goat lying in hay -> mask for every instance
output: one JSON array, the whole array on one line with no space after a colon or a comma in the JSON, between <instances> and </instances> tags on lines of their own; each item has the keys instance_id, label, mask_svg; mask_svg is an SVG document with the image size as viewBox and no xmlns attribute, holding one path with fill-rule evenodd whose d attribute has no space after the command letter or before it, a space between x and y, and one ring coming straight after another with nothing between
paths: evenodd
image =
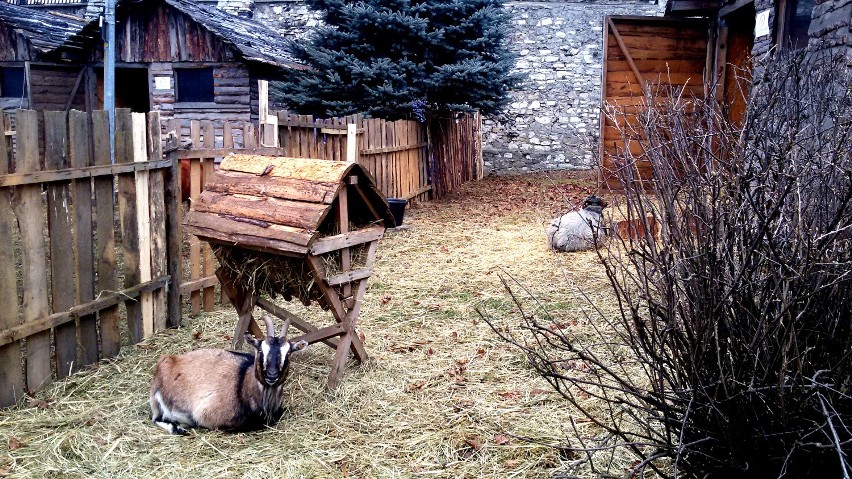
<instances>
[{"instance_id":1,"label":"goat lying in hay","mask_svg":"<svg viewBox=\"0 0 852 479\"><path fill-rule=\"evenodd\" d=\"M277 337L271 317L262 316L267 328L267 336L262 342L247 333L245 339L257 349L254 355L224 350L202 349L179 355L163 355L158 359L150 396L150 407L154 423L173 434L185 434L187 428L199 427L234 431L253 430L276 422L282 413L282 386L289 372L289 357L291 353L303 350L308 344L304 341L290 343L286 338L289 321L285 321Z\"/></svg>"},{"instance_id":2,"label":"goat lying in hay","mask_svg":"<svg viewBox=\"0 0 852 479\"><path fill-rule=\"evenodd\" d=\"M552 220L547 233L548 243L554 250L567 252L593 249L598 246L603 235L602 216L602 209L608 205L602 198L593 195L586 198L583 203L583 207L580 211L570 212L558 218Z\"/></svg>"}]
</instances>

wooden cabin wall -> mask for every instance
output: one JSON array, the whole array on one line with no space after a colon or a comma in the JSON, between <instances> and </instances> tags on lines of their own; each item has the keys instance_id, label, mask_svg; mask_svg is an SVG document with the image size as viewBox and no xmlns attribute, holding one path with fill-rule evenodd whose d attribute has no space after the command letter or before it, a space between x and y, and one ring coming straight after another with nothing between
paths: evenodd
<instances>
[{"instance_id":1,"label":"wooden cabin wall","mask_svg":"<svg viewBox=\"0 0 852 479\"><path fill-rule=\"evenodd\" d=\"M158 62L150 64L151 91L153 92L153 109L160 112L161 120L165 132L165 126L170 119L181 119L182 136L190 137L189 125L191 120L213 120L216 126L217 146L221 146L223 122L228 121L237 129L234 133L234 142L239 148L243 145L241 130L244 124L251 121L252 103L250 99L251 80L248 68L242 63L203 64L213 67L214 87L214 102L208 105L182 104L176 101L175 84L176 86L175 68L198 66L198 63L180 62L173 63ZM170 89L160 89L155 88L157 77L170 77Z\"/></svg>"},{"instance_id":2,"label":"wooden cabin wall","mask_svg":"<svg viewBox=\"0 0 852 479\"><path fill-rule=\"evenodd\" d=\"M188 16L164 4L131 4L133 10L119 9L116 30L117 62L139 63L160 62L231 62L237 58L235 50ZM103 47L98 47L92 51L91 61L103 61Z\"/></svg>"},{"instance_id":3,"label":"wooden cabin wall","mask_svg":"<svg viewBox=\"0 0 852 479\"><path fill-rule=\"evenodd\" d=\"M28 61L33 59L28 42L12 28L4 24L0 24L0 61Z\"/></svg>"},{"instance_id":4,"label":"wooden cabin wall","mask_svg":"<svg viewBox=\"0 0 852 479\"><path fill-rule=\"evenodd\" d=\"M80 69L73 67L50 66L42 65L30 65L30 95L32 99L32 110L47 110L56 111L65 110L70 96L77 81ZM82 78L69 108L84 111L86 107L84 78Z\"/></svg>"}]
</instances>

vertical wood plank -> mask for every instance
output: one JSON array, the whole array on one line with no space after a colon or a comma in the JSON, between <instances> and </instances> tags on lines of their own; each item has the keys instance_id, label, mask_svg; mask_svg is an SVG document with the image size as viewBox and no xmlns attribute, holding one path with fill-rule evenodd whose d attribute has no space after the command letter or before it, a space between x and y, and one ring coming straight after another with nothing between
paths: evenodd
<instances>
[{"instance_id":1,"label":"vertical wood plank","mask_svg":"<svg viewBox=\"0 0 852 479\"><path fill-rule=\"evenodd\" d=\"M136 203L139 267L140 282L146 282L151 280L151 241L150 190L149 172L145 170L135 172ZM133 113L131 118L133 147L133 162L144 162L148 159L147 154L148 146L146 138L147 133L146 122L146 117L144 113ZM139 304L142 311L142 330L144 339L154 334L153 292L149 291L141 294L139 298Z\"/></svg>"},{"instance_id":2,"label":"vertical wood plank","mask_svg":"<svg viewBox=\"0 0 852 479\"><path fill-rule=\"evenodd\" d=\"M206 242L201 245L202 261L202 277L214 276L216 270L215 261L211 246ZM203 289L202 294L202 302L204 311L209 312L214 311L215 307L215 287L211 286ZM204 148L214 149L214 126L211 120L203 124L203 137L202 144ZM202 170L202 188L212 178L214 171L214 158L205 158L201 164Z\"/></svg>"},{"instance_id":3,"label":"vertical wood plank","mask_svg":"<svg viewBox=\"0 0 852 479\"><path fill-rule=\"evenodd\" d=\"M151 250L151 278L157 278L167 274L167 260L166 220L165 207L165 172L161 170L150 170L149 176L150 224ZM150 160L162 160L162 149L160 119L159 112L149 112L147 116L147 132L146 137L147 155ZM162 288L152 292L153 320L153 331L160 331L167 327L167 313L166 290Z\"/></svg>"},{"instance_id":4,"label":"vertical wood plank","mask_svg":"<svg viewBox=\"0 0 852 479\"><path fill-rule=\"evenodd\" d=\"M74 248L70 181L66 182L52 182L47 185L48 231L50 249L51 293L53 312L66 311L75 305L76 295L74 284ZM58 111L44 111L45 165L47 170L65 169L69 167L67 113ZM56 358L57 376L62 379L80 368L77 358L77 328L74 321L55 327L54 345Z\"/></svg>"},{"instance_id":5,"label":"vertical wood plank","mask_svg":"<svg viewBox=\"0 0 852 479\"><path fill-rule=\"evenodd\" d=\"M20 306L17 294L18 289L17 280L14 241L17 231L16 220L12 210L12 188L0 188L0 244L4 245L0 250L0 302L3 306L0 310L0 331L20 324ZM14 404L23 397L26 391L21 344L19 340L0 347L0 386L0 407L7 407ZM0 175L9 174L9 151L7 137L4 133L0 138ZM5 118L3 118L2 129L7 130Z\"/></svg>"},{"instance_id":6,"label":"vertical wood plank","mask_svg":"<svg viewBox=\"0 0 852 479\"><path fill-rule=\"evenodd\" d=\"M44 242L44 214L41 198L42 185L27 185L17 187L12 206L18 221L22 246L23 318L25 322L37 320L49 314L47 270L47 254ZM26 383L29 391L40 390L52 381L50 331L45 331L29 336L26 340ZM16 172L21 173L39 171L38 117L36 111L16 110L16 139L17 143Z\"/></svg>"},{"instance_id":7,"label":"vertical wood plank","mask_svg":"<svg viewBox=\"0 0 852 479\"><path fill-rule=\"evenodd\" d=\"M190 235L188 240L189 246L190 268L190 279L195 280L201 278L201 244L199 239L194 235ZM201 193L202 177L201 159L190 159L190 203L197 201ZM201 145L201 128L200 121L193 119L190 123L190 135L193 145ZM190 295L191 314L195 315L199 313L201 309L201 291L192 291Z\"/></svg>"},{"instance_id":8,"label":"vertical wood plank","mask_svg":"<svg viewBox=\"0 0 852 479\"><path fill-rule=\"evenodd\" d=\"M182 237L180 227L181 206L180 201L180 184L179 161L173 157L173 163L165 172L165 210L166 214L167 262L168 272L171 278L168 293L168 301L167 326L173 328L179 327L181 319L181 306L180 287L182 275L181 269L182 259ZM167 130L173 130L180 131L180 120L173 119L168 122ZM174 144L168 146L172 147L177 146L178 138L173 138Z\"/></svg>"},{"instance_id":9,"label":"vertical wood plank","mask_svg":"<svg viewBox=\"0 0 852 479\"><path fill-rule=\"evenodd\" d=\"M75 215L75 233L76 253L75 261L77 297L75 301L79 304L91 301L95 298L95 270L93 236L92 182L88 178L73 181L73 199ZM90 118L87 113L71 109L69 116L69 154L70 166L74 168L92 166L91 138ZM79 324L80 365L84 366L98 362L96 314L80 317Z\"/></svg>"},{"instance_id":10,"label":"vertical wood plank","mask_svg":"<svg viewBox=\"0 0 852 479\"><path fill-rule=\"evenodd\" d=\"M97 290L101 292L118 290L114 224L115 219L114 178L109 176L94 178L96 209L95 213L97 244L95 253L97 260ZM118 354L120 348L119 317L118 305L100 311L98 315L101 343L101 357L110 358ZM92 133L95 165L109 165L111 161L109 151L109 130L108 115L106 111L101 110L92 112Z\"/></svg>"},{"instance_id":11,"label":"vertical wood plank","mask_svg":"<svg viewBox=\"0 0 852 479\"><path fill-rule=\"evenodd\" d=\"M119 215L121 220L121 244L122 260L124 268L124 287L128 288L141 283L139 232L139 223L137 213L137 204L136 177L134 173L119 174L117 178ZM134 154L134 146L131 110L122 108L115 111L115 164L129 163L133 162ZM135 344L144 338L142 309L136 299L125 302L130 343Z\"/></svg>"},{"instance_id":12,"label":"vertical wood plank","mask_svg":"<svg viewBox=\"0 0 852 479\"><path fill-rule=\"evenodd\" d=\"M254 125L250 122L245 122L243 128L243 140L245 149L253 149L257 147L257 144L255 134L255 130Z\"/></svg>"},{"instance_id":13,"label":"vertical wood plank","mask_svg":"<svg viewBox=\"0 0 852 479\"><path fill-rule=\"evenodd\" d=\"M340 234L349 233L348 195L348 184L341 188L337 198L338 204L338 217L340 228ZM340 267L342 274L351 271L351 261L350 248L342 248L340 251ZM345 299L351 295L351 283L345 283L342 288L343 296Z\"/></svg>"}]
</instances>

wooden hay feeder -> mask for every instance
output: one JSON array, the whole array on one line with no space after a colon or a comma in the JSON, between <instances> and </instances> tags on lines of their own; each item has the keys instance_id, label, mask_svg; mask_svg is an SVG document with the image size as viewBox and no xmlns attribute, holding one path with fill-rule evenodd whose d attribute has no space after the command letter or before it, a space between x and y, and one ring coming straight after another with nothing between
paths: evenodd
<instances>
[{"instance_id":1,"label":"wooden hay feeder","mask_svg":"<svg viewBox=\"0 0 852 479\"><path fill-rule=\"evenodd\" d=\"M184 220L186 231L210 243L220 265L216 272L223 291L237 310L239 317L234 336L234 348L239 347L247 330L261 338L262 333L252 315L255 305L282 320L287 320L304 334L294 340L303 339L310 343L323 342L336 350L328 383L329 390L337 385L350 350L358 361L367 360L367 353L355 330L368 279L371 274L378 241L394 222L385 197L376 187L371 176L357 164L337 161L246 155L233 155L225 158ZM268 300L279 295L289 302L298 298L305 306L315 302L334 316L336 324L318 328Z\"/></svg>"}]
</instances>

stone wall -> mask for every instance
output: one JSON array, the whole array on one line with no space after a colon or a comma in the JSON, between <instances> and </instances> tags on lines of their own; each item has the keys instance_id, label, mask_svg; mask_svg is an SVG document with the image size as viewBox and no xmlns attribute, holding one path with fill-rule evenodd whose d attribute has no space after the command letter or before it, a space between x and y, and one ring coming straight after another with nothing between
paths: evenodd
<instances>
[{"instance_id":1,"label":"stone wall","mask_svg":"<svg viewBox=\"0 0 852 479\"><path fill-rule=\"evenodd\" d=\"M653 0L563 0L542 2L510 2L505 5L514 18L510 33L511 47L518 55L517 70L528 76L523 89L513 94L509 110L498 119L485 119L483 126L483 153L486 170L493 173L508 173L549 169L592 168L599 132L600 87L602 52L602 22L604 15L662 15L665 1L656 6ZM304 36L306 31L320 24L319 16L299 0L253 0L252 17L277 31L293 36ZM243 12L250 0L218 0L218 7L234 13Z\"/></svg>"},{"instance_id":2,"label":"stone wall","mask_svg":"<svg viewBox=\"0 0 852 479\"><path fill-rule=\"evenodd\" d=\"M509 110L500 119L485 119L483 126L483 153L486 170L492 173L507 173L555 169L586 169L594 167L599 136L599 116L601 100L601 82L603 19L605 15L662 15L665 2L661 0L659 5L646 1L593 1L512 2L505 5L513 15L511 47L519 55L516 69L528 76L523 88L513 94Z\"/></svg>"}]
</instances>

